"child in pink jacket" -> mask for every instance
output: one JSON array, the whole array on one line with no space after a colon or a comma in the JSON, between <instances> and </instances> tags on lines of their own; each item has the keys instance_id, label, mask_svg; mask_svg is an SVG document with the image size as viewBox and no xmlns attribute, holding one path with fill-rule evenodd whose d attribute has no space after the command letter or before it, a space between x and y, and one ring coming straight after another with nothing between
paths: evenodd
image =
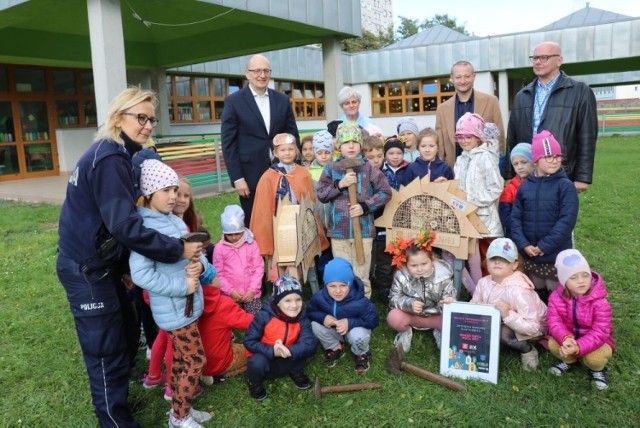
<instances>
[{"instance_id":1,"label":"child in pink jacket","mask_svg":"<svg viewBox=\"0 0 640 428\"><path fill-rule=\"evenodd\" d=\"M491 242L487 251L487 268L490 274L479 281L470 303L493 304L501 313L501 322L500 343L520 353L523 370L532 370L538 367L538 351L530 341L532 339L542 338L546 332L546 305L540 300L530 279L524 274L518 270L518 254L517 247L511 239L505 238L498 238Z\"/></svg>"},{"instance_id":2,"label":"child in pink jacket","mask_svg":"<svg viewBox=\"0 0 640 428\"><path fill-rule=\"evenodd\" d=\"M223 211L221 218L223 237L215 246L213 254L213 263L217 271L221 292L228 296L246 311L254 315L258 313L261 307L261 291L264 269L264 262L252 232L244 226L244 213L239 205L228 205Z\"/></svg>"},{"instance_id":3,"label":"child in pink jacket","mask_svg":"<svg viewBox=\"0 0 640 428\"><path fill-rule=\"evenodd\" d=\"M551 373L560 376L571 369L578 359L590 370L590 377L593 384L599 390L608 389L608 380L605 374L606 366L615 349L615 344L613 339L612 310L607 298L607 291L605 283L599 274L591 270L589 264L578 250L568 248L557 255L555 266L560 284L549 297L549 310L547 316L549 331L549 351L562 361L549 369Z\"/></svg>"}]
</instances>

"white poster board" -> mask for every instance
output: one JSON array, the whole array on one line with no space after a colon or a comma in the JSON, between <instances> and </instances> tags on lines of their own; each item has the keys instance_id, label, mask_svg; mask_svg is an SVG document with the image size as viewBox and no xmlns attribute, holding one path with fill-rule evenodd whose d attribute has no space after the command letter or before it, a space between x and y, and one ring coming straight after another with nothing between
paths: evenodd
<instances>
[{"instance_id":1,"label":"white poster board","mask_svg":"<svg viewBox=\"0 0 640 428\"><path fill-rule=\"evenodd\" d=\"M440 363L440 374L447 376L453 376L465 379L478 379L497 384L500 340L500 313L493 305L475 304L457 302L443 305L443 324Z\"/></svg>"}]
</instances>

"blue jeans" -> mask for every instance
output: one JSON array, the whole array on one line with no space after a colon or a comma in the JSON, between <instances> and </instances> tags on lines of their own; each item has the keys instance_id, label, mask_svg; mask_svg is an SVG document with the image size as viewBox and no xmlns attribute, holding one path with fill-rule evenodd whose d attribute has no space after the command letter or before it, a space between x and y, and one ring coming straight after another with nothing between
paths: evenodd
<instances>
[{"instance_id":1,"label":"blue jeans","mask_svg":"<svg viewBox=\"0 0 640 428\"><path fill-rule=\"evenodd\" d=\"M101 427L139 427L133 417L127 401L129 385L130 359L129 335L126 330L129 325L131 309L119 271L104 270L87 274L80 271L82 267L60 249L57 262L57 273L60 281L65 289L72 313L74 317L76 329L89 379L94 411Z\"/></svg>"}]
</instances>

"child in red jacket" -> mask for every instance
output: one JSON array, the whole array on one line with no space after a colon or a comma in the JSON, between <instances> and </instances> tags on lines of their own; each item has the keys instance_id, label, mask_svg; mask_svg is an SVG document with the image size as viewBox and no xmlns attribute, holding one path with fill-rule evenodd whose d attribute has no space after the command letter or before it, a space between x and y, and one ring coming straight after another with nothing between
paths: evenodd
<instances>
[{"instance_id":1,"label":"child in red jacket","mask_svg":"<svg viewBox=\"0 0 640 428\"><path fill-rule=\"evenodd\" d=\"M550 296L547 317L549 335L549 351L562 361L549 369L551 373L560 376L570 370L579 359L590 371L590 377L593 384L599 390L608 389L608 382L605 372L607 363L615 349L613 337L612 314L611 307L607 299L607 292L605 283L599 274L591 270L587 261L578 250L568 249L559 253L555 264L560 284Z\"/></svg>"},{"instance_id":2,"label":"child in red jacket","mask_svg":"<svg viewBox=\"0 0 640 428\"><path fill-rule=\"evenodd\" d=\"M232 343L231 336L233 329L245 331L253 320L254 316L241 309L231 298L222 294L218 287L203 287L204 301L204 307L203 312L198 322L198 326L207 361L201 376L202 383L209 385L226 380L226 376L232 376L246 371L246 349L242 344Z\"/></svg>"}]
</instances>

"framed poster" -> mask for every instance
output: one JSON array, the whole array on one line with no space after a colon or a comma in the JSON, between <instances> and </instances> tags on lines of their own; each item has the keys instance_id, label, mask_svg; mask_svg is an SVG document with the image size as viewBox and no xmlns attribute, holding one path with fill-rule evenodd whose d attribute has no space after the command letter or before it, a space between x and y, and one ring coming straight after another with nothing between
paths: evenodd
<instances>
[{"instance_id":1,"label":"framed poster","mask_svg":"<svg viewBox=\"0 0 640 428\"><path fill-rule=\"evenodd\" d=\"M500 312L492 305L457 302L443 305L443 324L440 363L440 373L446 376L454 376L466 379L478 379L497 384L500 337Z\"/></svg>"}]
</instances>

